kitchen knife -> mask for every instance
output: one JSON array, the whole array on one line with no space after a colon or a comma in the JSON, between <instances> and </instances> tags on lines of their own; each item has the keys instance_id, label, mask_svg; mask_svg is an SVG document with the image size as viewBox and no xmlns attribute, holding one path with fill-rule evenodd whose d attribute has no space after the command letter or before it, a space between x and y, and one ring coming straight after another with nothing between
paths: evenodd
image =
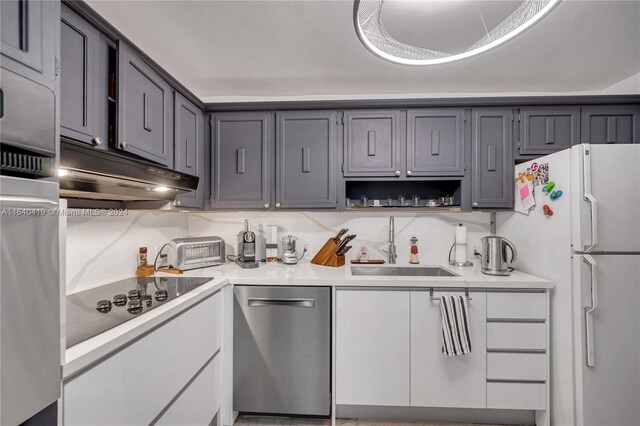
<instances>
[{"instance_id":1,"label":"kitchen knife","mask_svg":"<svg viewBox=\"0 0 640 426\"><path fill-rule=\"evenodd\" d=\"M338 233L333 239L338 243L342 236L348 232L348 228L342 228Z\"/></svg>"},{"instance_id":2,"label":"kitchen knife","mask_svg":"<svg viewBox=\"0 0 640 426\"><path fill-rule=\"evenodd\" d=\"M343 256L353 247L351 246L347 246L345 247L336 254L339 256Z\"/></svg>"},{"instance_id":3,"label":"kitchen knife","mask_svg":"<svg viewBox=\"0 0 640 426\"><path fill-rule=\"evenodd\" d=\"M353 240L356 236L355 234L350 234L352 235L347 235L339 244L336 250L336 254L337 253L345 247L349 241Z\"/></svg>"}]
</instances>

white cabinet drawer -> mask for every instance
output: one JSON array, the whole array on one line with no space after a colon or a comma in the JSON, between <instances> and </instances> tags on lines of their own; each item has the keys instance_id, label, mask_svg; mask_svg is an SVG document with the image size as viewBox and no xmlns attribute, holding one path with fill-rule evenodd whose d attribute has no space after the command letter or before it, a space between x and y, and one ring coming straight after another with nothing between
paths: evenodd
<instances>
[{"instance_id":1,"label":"white cabinet drawer","mask_svg":"<svg viewBox=\"0 0 640 426\"><path fill-rule=\"evenodd\" d=\"M540 353L487 353L487 379L506 380L547 380L547 375L546 354Z\"/></svg>"},{"instance_id":2,"label":"white cabinet drawer","mask_svg":"<svg viewBox=\"0 0 640 426\"><path fill-rule=\"evenodd\" d=\"M156 424L170 426L176 425L191 426L195 426L210 425L221 406L222 394L222 365L221 354L219 351L216 356L184 391L162 416Z\"/></svg>"},{"instance_id":3,"label":"white cabinet drawer","mask_svg":"<svg viewBox=\"0 0 640 426\"><path fill-rule=\"evenodd\" d=\"M487 318L492 319L521 319L534 320L532 319L542 320L546 319L546 297L545 293L487 293Z\"/></svg>"},{"instance_id":4,"label":"white cabinet drawer","mask_svg":"<svg viewBox=\"0 0 640 426\"><path fill-rule=\"evenodd\" d=\"M546 350L546 324L542 323L518 323L496 322L491 322L487 324L487 349L502 349L525 350Z\"/></svg>"},{"instance_id":5,"label":"white cabinet drawer","mask_svg":"<svg viewBox=\"0 0 640 426\"><path fill-rule=\"evenodd\" d=\"M222 291L182 313L148 334L81 374L64 383L64 425L86 425L98 424L119 425L150 424L221 346L222 338Z\"/></svg>"},{"instance_id":6,"label":"white cabinet drawer","mask_svg":"<svg viewBox=\"0 0 640 426\"><path fill-rule=\"evenodd\" d=\"M546 410L546 383L511 383L489 382L487 385L487 408L494 409L511 409L534 410Z\"/></svg>"}]
</instances>

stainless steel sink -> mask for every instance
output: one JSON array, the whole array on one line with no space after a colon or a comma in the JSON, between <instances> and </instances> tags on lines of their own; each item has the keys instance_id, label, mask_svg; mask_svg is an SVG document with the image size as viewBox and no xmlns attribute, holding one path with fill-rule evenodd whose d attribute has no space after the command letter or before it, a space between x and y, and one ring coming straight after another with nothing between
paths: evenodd
<instances>
[{"instance_id":1,"label":"stainless steel sink","mask_svg":"<svg viewBox=\"0 0 640 426\"><path fill-rule=\"evenodd\" d=\"M351 269L352 275L357 276L426 276L433 277L431 276L444 277L454 277L458 275L440 267L372 267L352 266Z\"/></svg>"}]
</instances>

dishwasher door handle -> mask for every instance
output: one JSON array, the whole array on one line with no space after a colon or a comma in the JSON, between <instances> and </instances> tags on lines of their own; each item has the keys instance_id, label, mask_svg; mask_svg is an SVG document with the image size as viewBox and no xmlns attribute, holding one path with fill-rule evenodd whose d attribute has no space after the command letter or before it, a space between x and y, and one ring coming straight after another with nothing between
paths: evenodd
<instances>
[{"instance_id":1,"label":"dishwasher door handle","mask_svg":"<svg viewBox=\"0 0 640 426\"><path fill-rule=\"evenodd\" d=\"M248 298L248 306L251 307L279 306L302 307L305 308L313 308L315 305L315 299L299 298Z\"/></svg>"}]
</instances>

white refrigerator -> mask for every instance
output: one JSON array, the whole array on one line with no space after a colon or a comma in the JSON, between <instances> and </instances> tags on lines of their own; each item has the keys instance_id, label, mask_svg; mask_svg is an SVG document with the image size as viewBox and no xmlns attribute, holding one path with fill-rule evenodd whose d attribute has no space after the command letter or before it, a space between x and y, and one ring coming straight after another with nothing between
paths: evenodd
<instances>
[{"instance_id":1,"label":"white refrigerator","mask_svg":"<svg viewBox=\"0 0 640 426\"><path fill-rule=\"evenodd\" d=\"M514 182L522 171L539 169L538 183L534 186L535 205L528 213L506 212L497 214L496 232L514 242L520 255L515 268L553 281L550 318L551 324L551 423L557 425L640 425L640 145L589 145L585 144L515 166ZM563 194L554 200L543 190L546 175ZM544 205L551 209L553 215L544 214ZM514 196L521 196L519 189Z\"/></svg>"}]
</instances>

